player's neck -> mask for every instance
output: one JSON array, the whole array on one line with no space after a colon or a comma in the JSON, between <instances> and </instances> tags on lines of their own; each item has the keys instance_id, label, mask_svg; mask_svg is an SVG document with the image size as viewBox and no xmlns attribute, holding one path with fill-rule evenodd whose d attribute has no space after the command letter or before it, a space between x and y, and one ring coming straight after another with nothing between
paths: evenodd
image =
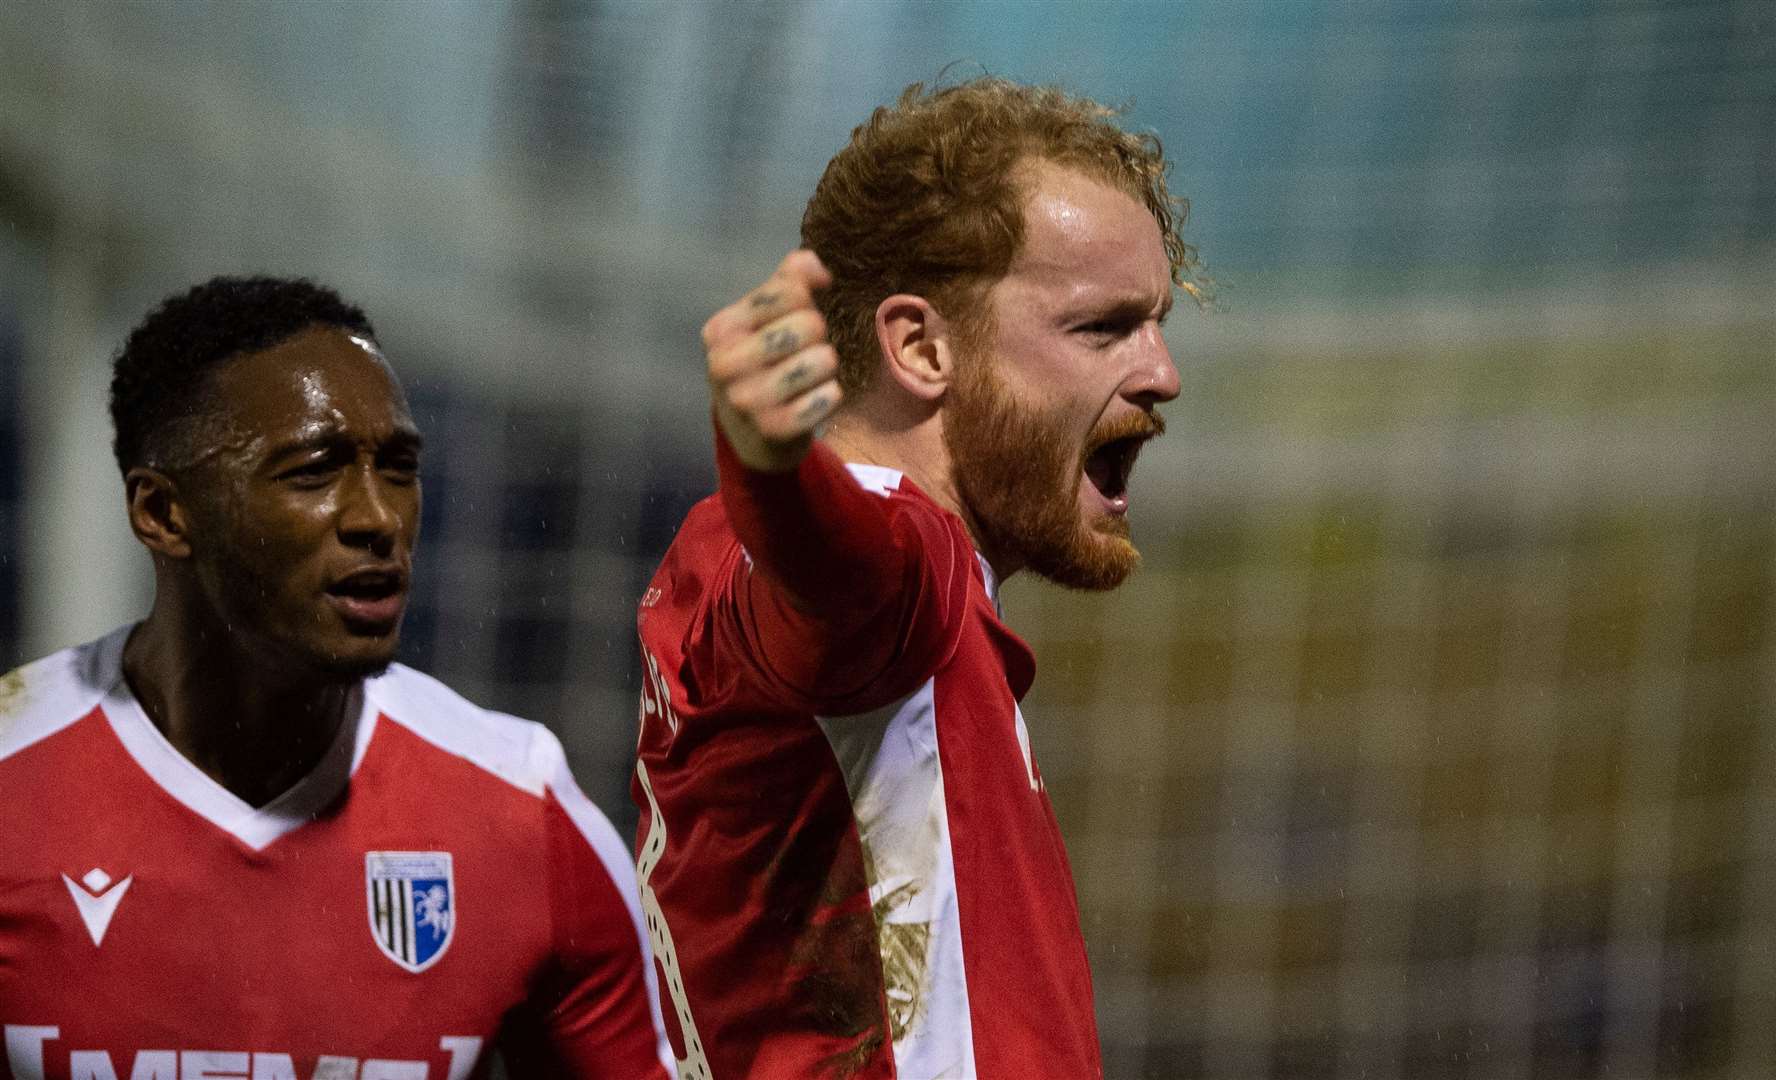
<instances>
[{"instance_id":1,"label":"player's neck","mask_svg":"<svg viewBox=\"0 0 1776 1080\"><path fill-rule=\"evenodd\" d=\"M314 769L336 736L357 684L318 680L311 676L267 669L225 632L157 597L154 613L131 633L123 654L123 674L145 713L176 750L227 790L254 807L267 805Z\"/></svg>"},{"instance_id":2,"label":"player's neck","mask_svg":"<svg viewBox=\"0 0 1776 1080\"><path fill-rule=\"evenodd\" d=\"M942 412L937 412L912 424L886 424L866 410L845 410L834 420L824 439L843 461L893 468L909 478L933 501L962 520L973 544L993 568L1000 583L1022 567L1007 562L1004 566L984 544L982 532L955 484L948 447L942 436Z\"/></svg>"},{"instance_id":3,"label":"player's neck","mask_svg":"<svg viewBox=\"0 0 1776 1080\"><path fill-rule=\"evenodd\" d=\"M842 412L832 423L824 437L828 445L846 462L879 466L896 470L913 480L926 495L946 509L961 516L962 507L950 477L947 449L942 443L941 430L933 420L910 424L889 424L862 409Z\"/></svg>"}]
</instances>

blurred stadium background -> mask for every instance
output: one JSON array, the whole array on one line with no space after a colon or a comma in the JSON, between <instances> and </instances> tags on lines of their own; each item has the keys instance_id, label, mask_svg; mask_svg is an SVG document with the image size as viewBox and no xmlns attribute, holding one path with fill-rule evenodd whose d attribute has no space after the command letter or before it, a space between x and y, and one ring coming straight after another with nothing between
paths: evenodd
<instances>
[{"instance_id":1,"label":"blurred stadium background","mask_svg":"<svg viewBox=\"0 0 1776 1080\"><path fill-rule=\"evenodd\" d=\"M482 702L545 721L563 735L585 786L626 832L636 678L632 604L684 511L712 481L696 327L794 245L802 200L850 127L912 80L989 71L1131 103L1130 120L1165 140L1220 302L1170 323L1186 390L1135 483L1147 566L1123 592L1088 598L1017 580L1006 607L1042 661L1027 715L1075 861L1111 1078L1770 1078L1776 1068L1776 12L1771 3L644 3L640 2L0 4L0 667L97 635L145 610L149 577L125 528L102 405L109 355L158 297L218 272L305 273L334 284L369 309L431 435L420 584L404 653Z\"/></svg>"}]
</instances>

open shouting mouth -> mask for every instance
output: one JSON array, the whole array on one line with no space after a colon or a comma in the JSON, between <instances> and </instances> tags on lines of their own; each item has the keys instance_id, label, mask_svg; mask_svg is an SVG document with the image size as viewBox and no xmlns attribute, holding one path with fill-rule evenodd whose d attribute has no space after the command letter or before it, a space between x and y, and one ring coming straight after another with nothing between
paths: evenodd
<instances>
[{"instance_id":1,"label":"open shouting mouth","mask_svg":"<svg viewBox=\"0 0 1776 1080\"><path fill-rule=\"evenodd\" d=\"M1126 514L1129 505L1128 488L1137 458L1145 442L1165 432L1163 419L1156 413L1137 412L1099 425L1088 440L1082 466L1084 476L1100 497L1106 509L1113 514Z\"/></svg>"}]
</instances>

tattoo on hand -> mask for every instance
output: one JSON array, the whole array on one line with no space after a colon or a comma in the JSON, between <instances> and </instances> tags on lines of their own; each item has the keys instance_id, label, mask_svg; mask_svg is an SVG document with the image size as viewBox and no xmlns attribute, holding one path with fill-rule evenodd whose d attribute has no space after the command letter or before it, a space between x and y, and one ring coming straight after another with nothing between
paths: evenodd
<instances>
[{"instance_id":1,"label":"tattoo on hand","mask_svg":"<svg viewBox=\"0 0 1776 1080\"><path fill-rule=\"evenodd\" d=\"M829 397L824 392L813 396L804 407L799 417L799 422L810 423L820 418L827 410L829 406Z\"/></svg>"},{"instance_id":2,"label":"tattoo on hand","mask_svg":"<svg viewBox=\"0 0 1776 1080\"><path fill-rule=\"evenodd\" d=\"M754 293L749 300L749 307L755 310L765 309L774 306L780 298L780 294L774 291Z\"/></svg>"},{"instance_id":3,"label":"tattoo on hand","mask_svg":"<svg viewBox=\"0 0 1776 1080\"><path fill-rule=\"evenodd\" d=\"M784 393L792 394L801 388L806 380L810 371L809 364L805 361L798 361L783 376L781 386Z\"/></svg>"},{"instance_id":4,"label":"tattoo on hand","mask_svg":"<svg viewBox=\"0 0 1776 1080\"><path fill-rule=\"evenodd\" d=\"M777 357L789 355L799 347L799 339L795 332L787 328L778 328L766 332L762 340L763 349L767 357Z\"/></svg>"}]
</instances>

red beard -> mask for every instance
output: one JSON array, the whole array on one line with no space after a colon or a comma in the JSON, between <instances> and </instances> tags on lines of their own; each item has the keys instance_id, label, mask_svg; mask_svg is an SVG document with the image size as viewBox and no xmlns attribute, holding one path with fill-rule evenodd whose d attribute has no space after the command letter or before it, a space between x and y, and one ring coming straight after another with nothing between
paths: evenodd
<instances>
[{"instance_id":1,"label":"red beard","mask_svg":"<svg viewBox=\"0 0 1776 1080\"><path fill-rule=\"evenodd\" d=\"M1160 435L1165 428L1158 414L1138 413L1098 425L1082 447L1069 438L1067 423L1057 410L1044 411L1019 402L999 378L988 355L971 350L958 358L956 382L950 388L943 429L957 493L991 561L1005 573L1025 567L1062 586L1102 592L1120 585L1139 563L1140 555L1130 541L1127 517L1107 513L1082 520L1078 500L1087 450L1119 437Z\"/></svg>"}]
</instances>

